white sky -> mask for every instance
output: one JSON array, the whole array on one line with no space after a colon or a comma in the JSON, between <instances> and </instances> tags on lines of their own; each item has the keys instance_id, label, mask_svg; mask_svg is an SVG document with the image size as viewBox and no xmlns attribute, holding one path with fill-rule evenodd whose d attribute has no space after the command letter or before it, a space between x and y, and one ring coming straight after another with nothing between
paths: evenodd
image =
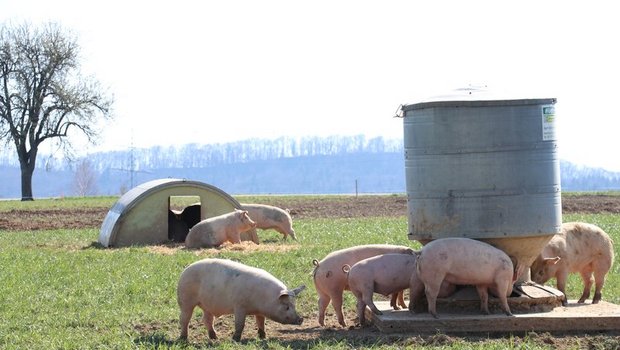
<instances>
[{"instance_id":1,"label":"white sky","mask_svg":"<svg viewBox=\"0 0 620 350\"><path fill-rule=\"evenodd\" d=\"M355 135L402 137L402 119L391 118L400 104L414 103L434 95L472 84L488 86L492 90L513 90L532 98L555 97L560 159L620 171L619 115L615 96L620 78L620 55L617 44L620 26L614 1L411 1L315 0L311 1L233 0L220 1L48 0L0 0L0 22L25 20L35 23L54 21L75 32L82 47L84 73L91 73L114 93L116 121L108 125L101 144L88 151L175 144L225 142L257 137Z\"/></svg>"}]
</instances>

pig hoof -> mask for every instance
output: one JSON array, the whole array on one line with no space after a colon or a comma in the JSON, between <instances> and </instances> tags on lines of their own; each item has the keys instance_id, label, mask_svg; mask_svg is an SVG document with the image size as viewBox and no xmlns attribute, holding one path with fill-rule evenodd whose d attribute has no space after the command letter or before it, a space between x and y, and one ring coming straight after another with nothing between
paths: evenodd
<instances>
[{"instance_id":1,"label":"pig hoof","mask_svg":"<svg viewBox=\"0 0 620 350\"><path fill-rule=\"evenodd\" d=\"M592 300L592 304L596 304L599 303L600 299L596 299L598 300Z\"/></svg>"},{"instance_id":2,"label":"pig hoof","mask_svg":"<svg viewBox=\"0 0 620 350\"><path fill-rule=\"evenodd\" d=\"M213 331L209 331L208 334L209 338L214 340L217 339L216 333Z\"/></svg>"},{"instance_id":3,"label":"pig hoof","mask_svg":"<svg viewBox=\"0 0 620 350\"><path fill-rule=\"evenodd\" d=\"M563 299L562 302L562 306L567 306L568 304L566 299Z\"/></svg>"},{"instance_id":4,"label":"pig hoof","mask_svg":"<svg viewBox=\"0 0 620 350\"><path fill-rule=\"evenodd\" d=\"M258 335L260 339L264 339L266 338L266 334L264 330L260 330L260 328L258 331Z\"/></svg>"},{"instance_id":5,"label":"pig hoof","mask_svg":"<svg viewBox=\"0 0 620 350\"><path fill-rule=\"evenodd\" d=\"M586 301L582 299L579 299L578 302L580 304L584 303Z\"/></svg>"}]
</instances>

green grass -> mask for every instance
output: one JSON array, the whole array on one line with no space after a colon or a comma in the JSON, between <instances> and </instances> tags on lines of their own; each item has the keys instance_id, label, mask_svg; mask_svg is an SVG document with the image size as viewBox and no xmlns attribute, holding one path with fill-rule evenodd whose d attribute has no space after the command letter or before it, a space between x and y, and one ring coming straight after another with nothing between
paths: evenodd
<instances>
[{"instance_id":1,"label":"green grass","mask_svg":"<svg viewBox=\"0 0 620 350\"><path fill-rule=\"evenodd\" d=\"M47 199L40 199L33 201L5 200L0 200L0 213L12 210L39 210L44 209L67 208L100 207L111 207L119 198L115 196L101 196L97 197L63 197Z\"/></svg>"},{"instance_id":2,"label":"green grass","mask_svg":"<svg viewBox=\"0 0 620 350\"><path fill-rule=\"evenodd\" d=\"M293 348L324 349L401 349L405 347L459 349L515 349L554 348L531 338L507 336L495 339L469 340L461 337L444 342L439 335L421 340L416 336L395 339L346 339L346 330L333 331L343 337L320 338L298 342L282 342L272 338L262 342L254 339L256 333L249 325L244 332L242 345L230 341L231 334L220 332L220 339L214 343L206 342L204 326L190 330L190 342L178 342L178 307L176 303L176 285L180 273L186 265L205 256L194 251L177 250L165 255L146 246L103 250L97 245L98 229L78 230L28 231L24 232L0 231L0 349L190 349L213 346L223 349L252 348L279 349ZM282 242L278 233L267 231L260 235L265 245L293 245L295 249L244 251L218 250L210 256L234 259L269 271L291 288L305 283L308 287L298 301L298 311L304 315L316 314L317 295L311 279L312 259L320 259L333 250L358 244L375 243L403 244L419 247L417 243L409 241L406 236L407 220L403 218L312 219L299 220L294 223L299 242ZM114 197L13 202L32 209L58 205L94 206L113 205ZM598 215L564 215L564 221L584 221L600 225L616 242L620 241L620 216ZM620 304L620 280L617 261L607 278L603 299ZM577 275L570 277L567 293L574 298L580 295L582 285ZM354 309L354 298L346 292L345 308ZM302 327L316 327L316 319L309 319ZM7 210L6 204L0 201L0 212ZM608 341L604 338L596 343L602 347ZM195 319L200 316L196 310Z\"/></svg>"}]
</instances>

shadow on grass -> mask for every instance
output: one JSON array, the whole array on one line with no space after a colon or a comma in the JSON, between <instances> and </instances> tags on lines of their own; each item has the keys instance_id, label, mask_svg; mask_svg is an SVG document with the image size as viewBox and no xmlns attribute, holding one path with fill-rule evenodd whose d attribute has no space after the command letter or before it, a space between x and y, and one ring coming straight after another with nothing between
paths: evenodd
<instances>
[{"instance_id":1,"label":"shadow on grass","mask_svg":"<svg viewBox=\"0 0 620 350\"><path fill-rule=\"evenodd\" d=\"M106 249L108 248L102 245L102 244L97 241L92 241L91 244L81 248L82 250L95 249Z\"/></svg>"}]
</instances>

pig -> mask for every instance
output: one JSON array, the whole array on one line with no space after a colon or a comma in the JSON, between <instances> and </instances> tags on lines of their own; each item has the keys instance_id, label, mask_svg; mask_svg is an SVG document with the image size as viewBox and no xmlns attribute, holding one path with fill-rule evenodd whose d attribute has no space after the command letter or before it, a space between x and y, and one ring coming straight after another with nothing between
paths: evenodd
<instances>
[{"instance_id":1,"label":"pig","mask_svg":"<svg viewBox=\"0 0 620 350\"><path fill-rule=\"evenodd\" d=\"M531 267L531 277L534 282L542 284L555 276L558 290L564 293L569 273L579 272L584 283L584 290L577 303L583 303L589 298L593 276L595 283L595 292L591 304L597 304L602 299L602 290L606 275L612 266L614 259L613 243L609 236L600 228L596 225L580 222L569 222L562 224L560 233L553 236L533 263ZM568 303L565 296L562 303L565 307Z\"/></svg>"},{"instance_id":2,"label":"pig","mask_svg":"<svg viewBox=\"0 0 620 350\"><path fill-rule=\"evenodd\" d=\"M186 248L217 247L227 241L237 243L241 243L240 233L256 226L255 222L250 219L247 211L237 209L232 212L209 218L201 221L190 229L185 240Z\"/></svg>"},{"instance_id":3,"label":"pig","mask_svg":"<svg viewBox=\"0 0 620 350\"><path fill-rule=\"evenodd\" d=\"M250 218L256 222L256 228L264 230L273 229L282 234L285 241L290 234L292 239L296 240L295 232L292 226L292 219L288 211L282 209L271 205L255 204L242 204L242 209L248 211ZM254 228L250 230L255 232L249 232L253 237L256 236L256 229Z\"/></svg>"},{"instance_id":4,"label":"pig","mask_svg":"<svg viewBox=\"0 0 620 350\"><path fill-rule=\"evenodd\" d=\"M223 315L234 314L235 331L232 339L239 342L245 325L246 315L255 315L259 338L265 339L265 317L283 324L302 325L303 319L295 310L295 300L299 293L305 289L304 285L294 289L290 290L279 280L265 270L245 265L228 259L206 258L193 263L186 267L181 274L177 288L177 299L180 310L180 339L187 339L188 333L188 326L195 307L200 307L203 312L203 321L208 330L209 339L218 339L213 326L214 318Z\"/></svg>"},{"instance_id":5,"label":"pig","mask_svg":"<svg viewBox=\"0 0 620 350\"><path fill-rule=\"evenodd\" d=\"M347 327L342 310L343 296L343 291L349 289L347 281L347 274L342 271L342 268L345 264L351 266L364 259L382 254L390 253L407 254L411 255L414 253L413 249L405 246L382 244L371 244L350 247L332 252L320 261L314 259L313 263L315 267L313 273L313 279L319 298L318 302L319 310L318 323L324 327L325 311L331 300L339 322L342 327ZM403 307L405 307L401 295L399 298ZM392 302L395 303L393 295Z\"/></svg>"},{"instance_id":6,"label":"pig","mask_svg":"<svg viewBox=\"0 0 620 350\"><path fill-rule=\"evenodd\" d=\"M450 238L437 239L428 243L422 248L418 258L416 270L411 276L410 285L410 297L409 310L414 313L414 306L424 290L426 295L429 313L437 319L436 302L443 281L456 285L475 285L481 300L481 310L489 315L488 304L488 290L490 289L499 297L503 311L509 316L512 316L507 300L512 291L513 284L516 280L516 274L511 260L505 252L486 243L472 239L456 237Z\"/></svg>"},{"instance_id":7,"label":"pig","mask_svg":"<svg viewBox=\"0 0 620 350\"><path fill-rule=\"evenodd\" d=\"M416 264L418 252L414 252L414 254L384 254L372 257L359 261L352 266L346 265L343 266L343 271L348 273L348 282L349 288L357 299L357 315L361 326L365 325L365 309L367 305L377 316L383 314L376 306L373 301L373 294L378 293L386 296L396 294L410 287L410 278L416 268ZM455 290L457 286L444 282L438 297L446 297L452 294Z\"/></svg>"}]
</instances>

